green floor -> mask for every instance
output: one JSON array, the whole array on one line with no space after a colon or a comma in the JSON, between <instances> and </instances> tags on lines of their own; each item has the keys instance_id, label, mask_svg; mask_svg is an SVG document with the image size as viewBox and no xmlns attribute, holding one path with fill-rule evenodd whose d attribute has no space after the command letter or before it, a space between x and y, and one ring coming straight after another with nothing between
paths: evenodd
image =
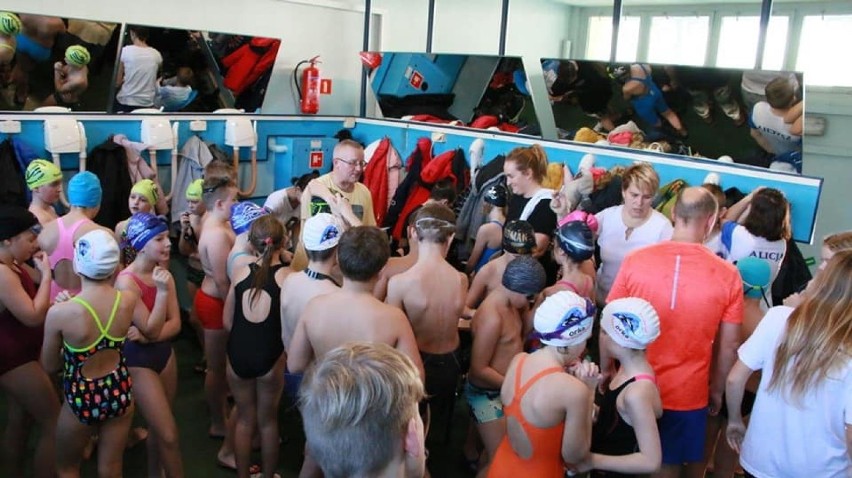
<instances>
[{"instance_id":1,"label":"green floor","mask_svg":"<svg viewBox=\"0 0 852 478\"><path fill-rule=\"evenodd\" d=\"M174 410L180 432L180 444L184 462L185 476L190 477L233 477L236 473L217 467L215 459L221 441L210 439L207 435L208 420L203 393L203 376L194 372L193 366L201 356L196 345L182 337L174 343L178 357L179 371L179 391ZM429 467L433 477L462 477L471 476L464 472L461 464L461 448L468 421L466 405L460 400L457 404L453 420L450 445L443 443L443 424L436 425L437 439L430 437L428 445L430 452ZM294 410L290 401L285 397L281 405L280 427L283 440L279 468L282 478L296 477L301 464L304 439L298 413ZM146 452L143 444L125 453L124 478L141 478L146 476ZM0 395L0 431L6 425L6 398ZM96 477L94 462L90 461L84 465L83 477ZM0 471L0 476L9 476L4 466ZM256 457L259 463L259 453Z\"/></svg>"}]
</instances>

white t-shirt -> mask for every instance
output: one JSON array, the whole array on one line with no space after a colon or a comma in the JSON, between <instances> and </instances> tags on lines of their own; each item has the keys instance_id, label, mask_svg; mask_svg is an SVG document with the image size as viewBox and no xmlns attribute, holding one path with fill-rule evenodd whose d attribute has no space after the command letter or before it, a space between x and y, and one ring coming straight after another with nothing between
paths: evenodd
<instances>
[{"instance_id":1,"label":"white t-shirt","mask_svg":"<svg viewBox=\"0 0 852 478\"><path fill-rule=\"evenodd\" d=\"M671 221L656 210L652 210L651 216L644 224L633 230L628 239L624 239L627 229L622 218L623 205L609 207L595 215L599 224L598 235L598 243L601 255L601 263L597 277L597 291L596 296L600 302L605 302L610 289L625 257L628 253L636 249L670 239L674 230Z\"/></svg>"},{"instance_id":2,"label":"white t-shirt","mask_svg":"<svg viewBox=\"0 0 852 478\"><path fill-rule=\"evenodd\" d=\"M726 257L726 250L722 242L721 235L721 230L713 235L704 242L704 245L712 251L716 255L719 257L724 258Z\"/></svg>"},{"instance_id":3,"label":"white t-shirt","mask_svg":"<svg viewBox=\"0 0 852 478\"><path fill-rule=\"evenodd\" d=\"M280 222L285 225L292 218L300 219L300 206L293 207L287 195L287 191L291 188L287 188L275 191L268 196L264 204Z\"/></svg>"},{"instance_id":4,"label":"white t-shirt","mask_svg":"<svg viewBox=\"0 0 852 478\"><path fill-rule=\"evenodd\" d=\"M776 350L786 330L787 320L794 309L780 305L769 310L752 335L739 349L739 359L750 369L763 371L756 399L744 439L740 461L744 469L758 478L800 478L804 477L847 478L852 475L852 462L847 453L844 425L852 425L852 360L847 360L845 367L831 376L801 398L800 404L788 403L780 390L767 391L772 376Z\"/></svg>"},{"instance_id":5,"label":"white t-shirt","mask_svg":"<svg viewBox=\"0 0 852 478\"><path fill-rule=\"evenodd\" d=\"M771 304L771 285L777 276L786 253L786 240L769 241L764 238L752 235L745 227L733 221L728 221L723 224L720 236L724 251L723 258L733 263L745 257L752 256L767 261L771 268L771 275L770 286L764 290L765 304Z\"/></svg>"},{"instance_id":6,"label":"white t-shirt","mask_svg":"<svg viewBox=\"0 0 852 478\"><path fill-rule=\"evenodd\" d=\"M766 102L762 101L755 104L752 113L750 126L759 131L762 136L766 139L772 149L772 153L776 155L780 155L794 151L800 151L802 147L801 136L792 134L790 131L791 124L786 124L783 117L774 114L771 110L771 106Z\"/></svg>"},{"instance_id":7,"label":"white t-shirt","mask_svg":"<svg viewBox=\"0 0 852 478\"><path fill-rule=\"evenodd\" d=\"M116 97L121 104L132 106L153 106L157 90L157 74L163 61L161 54L153 47L141 47L134 45L127 45L122 48L120 58L124 68L124 80Z\"/></svg>"}]
</instances>

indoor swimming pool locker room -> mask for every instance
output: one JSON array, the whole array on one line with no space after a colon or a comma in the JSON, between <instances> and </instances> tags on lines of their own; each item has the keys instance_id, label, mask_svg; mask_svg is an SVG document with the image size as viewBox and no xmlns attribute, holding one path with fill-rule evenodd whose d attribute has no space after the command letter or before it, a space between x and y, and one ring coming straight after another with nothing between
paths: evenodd
<instances>
[{"instance_id":1,"label":"indoor swimming pool locker room","mask_svg":"<svg viewBox=\"0 0 852 478\"><path fill-rule=\"evenodd\" d=\"M292 186L292 179L315 170L330 172L338 133L345 129L355 141L374 146L386 139L404 163L427 138L432 157L459 150L473 171L517 147L542 145L550 163L561 163L576 173L587 154L604 170L648 161L658 173L661 186L678 179L700 186L710 172L717 174L722 189L735 188L746 193L762 185L780 190L789 201L792 236L813 271L820 261L822 239L832 232L852 230L852 215L847 192L852 170L846 131L852 130L852 64L837 53L852 42L852 3L847 1L723 0L713 3L688 0L300 0L110 2L101 0L6 1L2 7L34 25L53 17L56 32L39 38L29 55L47 54L20 75L21 60L0 60L0 137L25 144L35 155L59 165L66 181L84 168L94 148L121 134L137 145L138 156L152 168L166 195L184 195L173 188L192 140L213 144L236 169L241 197L261 205L271 193ZM221 441L208 438L204 377L193 369L203 356L191 329L187 325L173 342L178 364L178 392L174 405L185 477L228 477L236 474L216 464ZM804 110L802 141L792 150L769 151L751 117L761 96L752 86L767 83L767 72L790 81ZM462 451L471 417L460 393L453 413L434 425L427 442L432 477L470 477ZM155 102L134 113L118 113L129 103L121 53L136 41L135 27L146 27L161 62L157 73ZM285 393L280 406L280 477L298 477L305 438L293 398ZM55 60L67 67L66 46L85 45L92 58L85 62L87 82L77 97L62 96ZM628 92L638 73L656 83L673 116L652 109L650 120ZM187 262L173 247L171 265L182 311L192 307L192 298L185 289ZM124 477L148 477L145 443L124 452ZM8 399L0 396L0 427L6 430ZM31 436L25 476L31 476L35 440ZM97 476L95 459L83 463L83 476Z\"/></svg>"}]
</instances>

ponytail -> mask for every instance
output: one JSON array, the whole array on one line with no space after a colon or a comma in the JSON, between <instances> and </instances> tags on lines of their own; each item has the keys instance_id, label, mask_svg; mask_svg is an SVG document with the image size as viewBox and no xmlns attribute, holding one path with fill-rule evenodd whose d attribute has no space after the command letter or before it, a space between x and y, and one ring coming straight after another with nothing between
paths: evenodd
<instances>
[{"instance_id":1,"label":"ponytail","mask_svg":"<svg viewBox=\"0 0 852 478\"><path fill-rule=\"evenodd\" d=\"M258 296L259 292L265 288L271 266L271 263L276 254L282 247L284 239L284 229L280 222L273 215L268 215L258 218L253 222L249 232L249 241L254 249L260 253L260 266L255 274L250 295L250 302L254 303Z\"/></svg>"},{"instance_id":2,"label":"ponytail","mask_svg":"<svg viewBox=\"0 0 852 478\"><path fill-rule=\"evenodd\" d=\"M548 162L545 150L538 144L534 144L529 147L518 147L512 150L507 156L505 161L510 161L515 163L518 170L522 172L531 169L533 178L538 184L542 183L547 174L547 168Z\"/></svg>"}]
</instances>

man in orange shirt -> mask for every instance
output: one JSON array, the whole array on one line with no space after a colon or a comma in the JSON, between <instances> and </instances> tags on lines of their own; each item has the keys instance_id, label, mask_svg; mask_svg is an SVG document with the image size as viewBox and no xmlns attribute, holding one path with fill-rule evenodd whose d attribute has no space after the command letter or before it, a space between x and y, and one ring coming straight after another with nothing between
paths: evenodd
<instances>
[{"instance_id":1,"label":"man in orange shirt","mask_svg":"<svg viewBox=\"0 0 852 478\"><path fill-rule=\"evenodd\" d=\"M678 477L684 464L689 477L703 477L704 471L701 465L704 445L707 413L717 414L721 406L726 377L736 358L743 312L741 284L736 267L714 255L703 243L717 220L718 205L712 194L701 188L685 188L678 197L673 212L675 223L671 241L663 242L634 251L626 257L607 299L611 301L625 297L640 297L650 302L660 315L661 336L647 348L647 357L657 376L664 412L659 424L663 453L663 465L655 477Z\"/></svg>"}]
</instances>

